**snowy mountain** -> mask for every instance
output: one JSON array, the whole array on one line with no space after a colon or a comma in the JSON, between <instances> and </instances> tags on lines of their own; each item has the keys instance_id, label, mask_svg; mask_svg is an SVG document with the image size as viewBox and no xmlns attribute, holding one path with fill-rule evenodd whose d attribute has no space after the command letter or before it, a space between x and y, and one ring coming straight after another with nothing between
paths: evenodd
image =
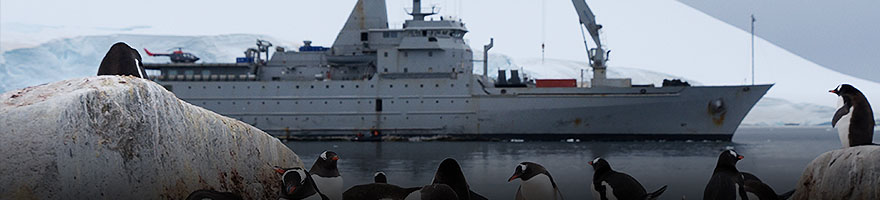
<instances>
[{"instance_id":1,"label":"snowy mountain","mask_svg":"<svg viewBox=\"0 0 880 200\"><path fill-rule=\"evenodd\" d=\"M113 43L123 41L139 51L145 62L169 62L167 57L149 57L143 50L148 48L152 52L167 52L176 47L184 47L184 51L192 53L201 58L200 62L234 62L236 57L242 57L245 49L254 47L257 39L265 39L275 43L275 46L292 47L298 47L299 44L286 43L268 36L237 34L235 35L200 36L166 36L144 35L119 35L85 36L53 40L35 47L14 49L0 53L0 92L40 84L78 77L91 76L95 75L102 59Z\"/></svg>"}]
</instances>

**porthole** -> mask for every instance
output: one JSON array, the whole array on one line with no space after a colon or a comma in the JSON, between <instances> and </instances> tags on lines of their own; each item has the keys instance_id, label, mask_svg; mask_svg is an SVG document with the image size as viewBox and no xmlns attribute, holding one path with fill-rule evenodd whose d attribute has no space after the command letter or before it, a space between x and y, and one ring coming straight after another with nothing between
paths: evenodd
<instances>
[{"instance_id":1,"label":"porthole","mask_svg":"<svg viewBox=\"0 0 880 200\"><path fill-rule=\"evenodd\" d=\"M329 89L329 85L325 85L325 88Z\"/></svg>"},{"instance_id":2,"label":"porthole","mask_svg":"<svg viewBox=\"0 0 880 200\"><path fill-rule=\"evenodd\" d=\"M188 85L188 89L191 89L193 87L189 86Z\"/></svg>"},{"instance_id":3,"label":"porthole","mask_svg":"<svg viewBox=\"0 0 880 200\"><path fill-rule=\"evenodd\" d=\"M246 103L249 105L252 103L248 102Z\"/></svg>"},{"instance_id":4,"label":"porthole","mask_svg":"<svg viewBox=\"0 0 880 200\"><path fill-rule=\"evenodd\" d=\"M280 86L276 86L276 89L280 89Z\"/></svg>"},{"instance_id":5,"label":"porthole","mask_svg":"<svg viewBox=\"0 0 880 200\"><path fill-rule=\"evenodd\" d=\"M359 88L359 85L355 85L355 88Z\"/></svg>"},{"instance_id":6,"label":"porthole","mask_svg":"<svg viewBox=\"0 0 880 200\"><path fill-rule=\"evenodd\" d=\"M324 101L324 104L328 104L328 102L326 101Z\"/></svg>"},{"instance_id":7,"label":"porthole","mask_svg":"<svg viewBox=\"0 0 880 200\"><path fill-rule=\"evenodd\" d=\"M435 103L439 104L439 100L436 100Z\"/></svg>"},{"instance_id":8,"label":"porthole","mask_svg":"<svg viewBox=\"0 0 880 200\"><path fill-rule=\"evenodd\" d=\"M423 88L425 86L422 84L420 84L420 88Z\"/></svg>"},{"instance_id":9,"label":"porthole","mask_svg":"<svg viewBox=\"0 0 880 200\"><path fill-rule=\"evenodd\" d=\"M454 84L450 84L450 87L454 87Z\"/></svg>"},{"instance_id":10,"label":"porthole","mask_svg":"<svg viewBox=\"0 0 880 200\"><path fill-rule=\"evenodd\" d=\"M311 85L310 88L313 89L314 87L314 85Z\"/></svg>"},{"instance_id":11,"label":"porthole","mask_svg":"<svg viewBox=\"0 0 880 200\"><path fill-rule=\"evenodd\" d=\"M339 101L339 104L343 104L343 102L341 101Z\"/></svg>"},{"instance_id":12,"label":"porthole","mask_svg":"<svg viewBox=\"0 0 880 200\"><path fill-rule=\"evenodd\" d=\"M435 87L439 87L439 84L435 84Z\"/></svg>"},{"instance_id":13,"label":"porthole","mask_svg":"<svg viewBox=\"0 0 880 200\"><path fill-rule=\"evenodd\" d=\"M265 89L265 86L261 86L261 89Z\"/></svg>"},{"instance_id":14,"label":"porthole","mask_svg":"<svg viewBox=\"0 0 880 200\"><path fill-rule=\"evenodd\" d=\"M296 85L295 88L298 89L301 87L298 85Z\"/></svg>"},{"instance_id":15,"label":"porthole","mask_svg":"<svg viewBox=\"0 0 880 200\"><path fill-rule=\"evenodd\" d=\"M393 88L393 85L389 85L389 88Z\"/></svg>"},{"instance_id":16,"label":"porthole","mask_svg":"<svg viewBox=\"0 0 880 200\"><path fill-rule=\"evenodd\" d=\"M265 102L261 102L261 104L265 105Z\"/></svg>"},{"instance_id":17,"label":"porthole","mask_svg":"<svg viewBox=\"0 0 880 200\"><path fill-rule=\"evenodd\" d=\"M247 89L250 89L252 87L248 86L247 85Z\"/></svg>"},{"instance_id":18,"label":"porthole","mask_svg":"<svg viewBox=\"0 0 880 200\"><path fill-rule=\"evenodd\" d=\"M203 89L206 89L206 86L203 86Z\"/></svg>"},{"instance_id":19,"label":"porthole","mask_svg":"<svg viewBox=\"0 0 880 200\"><path fill-rule=\"evenodd\" d=\"M404 87L407 88L408 86L408 84L405 84Z\"/></svg>"},{"instance_id":20,"label":"porthole","mask_svg":"<svg viewBox=\"0 0 880 200\"><path fill-rule=\"evenodd\" d=\"M454 103L454 100L450 100L450 103Z\"/></svg>"},{"instance_id":21,"label":"porthole","mask_svg":"<svg viewBox=\"0 0 880 200\"><path fill-rule=\"evenodd\" d=\"M373 86L371 83L370 88L374 88L374 84Z\"/></svg>"},{"instance_id":22,"label":"porthole","mask_svg":"<svg viewBox=\"0 0 880 200\"><path fill-rule=\"evenodd\" d=\"M360 104L362 102L358 101L357 100L357 104Z\"/></svg>"},{"instance_id":23,"label":"porthole","mask_svg":"<svg viewBox=\"0 0 880 200\"><path fill-rule=\"evenodd\" d=\"M217 86L218 89L221 89L221 86Z\"/></svg>"},{"instance_id":24,"label":"porthole","mask_svg":"<svg viewBox=\"0 0 880 200\"><path fill-rule=\"evenodd\" d=\"M340 85L340 88L344 88L344 85Z\"/></svg>"},{"instance_id":25,"label":"porthole","mask_svg":"<svg viewBox=\"0 0 880 200\"><path fill-rule=\"evenodd\" d=\"M276 101L276 105L280 105L280 102Z\"/></svg>"},{"instance_id":26,"label":"porthole","mask_svg":"<svg viewBox=\"0 0 880 200\"><path fill-rule=\"evenodd\" d=\"M232 102L233 105L237 104L235 103L237 102Z\"/></svg>"}]
</instances>

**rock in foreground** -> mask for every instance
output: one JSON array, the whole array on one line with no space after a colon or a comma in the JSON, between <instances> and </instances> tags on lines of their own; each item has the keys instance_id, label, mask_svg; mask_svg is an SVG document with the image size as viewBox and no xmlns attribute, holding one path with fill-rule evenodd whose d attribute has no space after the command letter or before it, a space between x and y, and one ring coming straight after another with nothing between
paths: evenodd
<instances>
[{"instance_id":1,"label":"rock in foreground","mask_svg":"<svg viewBox=\"0 0 880 200\"><path fill-rule=\"evenodd\" d=\"M193 191L204 189L236 193L247 199L268 199L277 198L280 179L271 166L302 167L302 162L294 153L277 139L249 125L184 102L157 84L144 79L115 76L99 76L67 80L3 93L0 100L0 197L15 199L183 199Z\"/></svg>"},{"instance_id":2,"label":"rock in foreground","mask_svg":"<svg viewBox=\"0 0 880 200\"><path fill-rule=\"evenodd\" d=\"M822 154L811 162L805 170L798 183L793 199L880 199L880 146L859 146L835 150Z\"/></svg>"}]
</instances>

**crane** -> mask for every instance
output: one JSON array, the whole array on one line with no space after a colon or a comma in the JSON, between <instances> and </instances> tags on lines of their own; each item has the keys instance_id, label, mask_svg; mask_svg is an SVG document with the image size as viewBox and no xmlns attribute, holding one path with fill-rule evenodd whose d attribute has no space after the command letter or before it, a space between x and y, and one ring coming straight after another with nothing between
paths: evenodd
<instances>
[{"instance_id":1,"label":"crane","mask_svg":"<svg viewBox=\"0 0 880 200\"><path fill-rule=\"evenodd\" d=\"M607 56L611 52L605 50L601 43L601 40L599 36L599 31L603 26L596 23L595 16L584 0L572 0L573 3L579 17L581 25L586 28L595 43L596 47L588 50L589 63L593 71L592 86L603 86L626 87L631 86L631 79L607 79L606 74L606 63L608 60ZM585 46L588 44L585 38Z\"/></svg>"}]
</instances>

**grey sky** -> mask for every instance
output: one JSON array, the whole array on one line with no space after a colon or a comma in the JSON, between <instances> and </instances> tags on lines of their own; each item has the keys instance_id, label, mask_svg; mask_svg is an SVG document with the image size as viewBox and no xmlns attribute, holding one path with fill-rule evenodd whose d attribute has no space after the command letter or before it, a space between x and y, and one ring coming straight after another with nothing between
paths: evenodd
<instances>
[{"instance_id":1,"label":"grey sky","mask_svg":"<svg viewBox=\"0 0 880 200\"><path fill-rule=\"evenodd\" d=\"M860 78L880 82L880 33L880 1L870 0L821 1L817 0L738 0L734 1L708 0L678 0L688 5L746 31L750 31L749 14L754 13L757 19L756 26L756 34L771 42L820 65Z\"/></svg>"}]
</instances>

